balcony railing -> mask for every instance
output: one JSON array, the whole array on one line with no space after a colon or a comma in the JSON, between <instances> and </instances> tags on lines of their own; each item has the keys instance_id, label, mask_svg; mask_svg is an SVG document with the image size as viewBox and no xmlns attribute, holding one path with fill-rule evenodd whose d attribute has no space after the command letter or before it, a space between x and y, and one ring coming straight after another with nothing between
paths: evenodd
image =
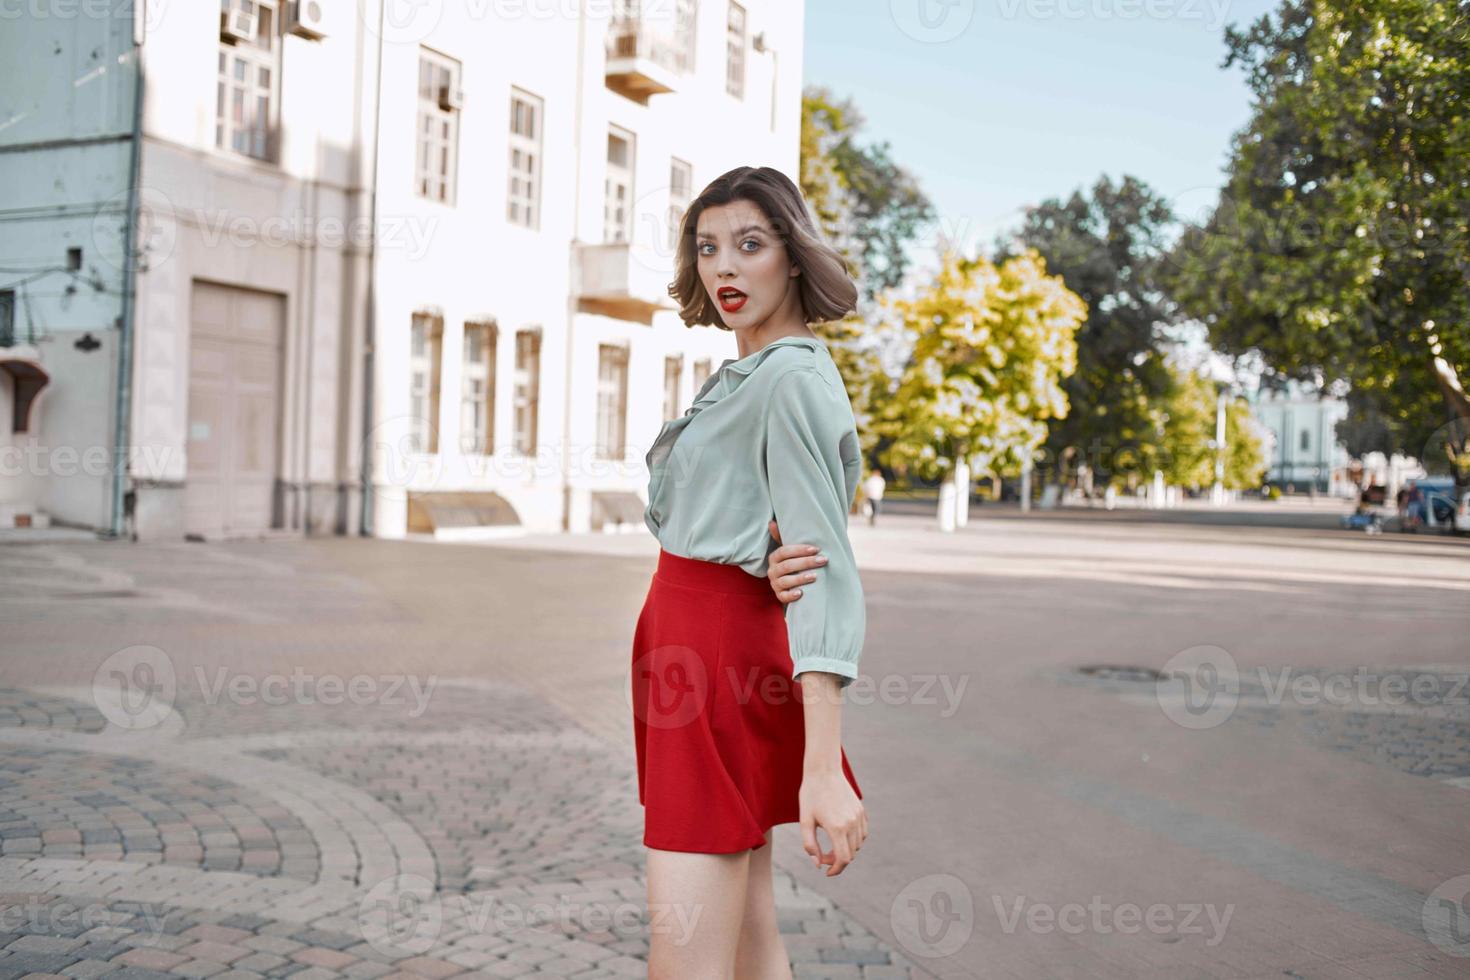
<instances>
[{"instance_id":1,"label":"balcony railing","mask_svg":"<svg viewBox=\"0 0 1470 980\"><path fill-rule=\"evenodd\" d=\"M636 17L619 17L611 22L607 38L607 83L609 87L637 101L646 103L648 96L675 91L681 77L692 72L692 45L689 30L682 26L671 31Z\"/></svg>"}]
</instances>

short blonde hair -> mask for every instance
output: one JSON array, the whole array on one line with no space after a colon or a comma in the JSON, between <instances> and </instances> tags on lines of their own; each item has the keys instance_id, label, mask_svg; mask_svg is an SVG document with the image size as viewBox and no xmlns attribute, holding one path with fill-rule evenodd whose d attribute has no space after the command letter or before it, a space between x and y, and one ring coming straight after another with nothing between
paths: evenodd
<instances>
[{"instance_id":1,"label":"short blonde hair","mask_svg":"<svg viewBox=\"0 0 1470 980\"><path fill-rule=\"evenodd\" d=\"M706 208L744 200L757 205L782 241L790 257L802 269L797 281L805 323L838 321L857 307L858 289L841 254L822 239L800 190L787 176L774 168L742 166L731 170L712 181L688 207L682 219L675 261L675 279L668 286L669 295L678 302L680 316L687 326L708 325L729 331L698 275L696 238L699 217Z\"/></svg>"}]
</instances>

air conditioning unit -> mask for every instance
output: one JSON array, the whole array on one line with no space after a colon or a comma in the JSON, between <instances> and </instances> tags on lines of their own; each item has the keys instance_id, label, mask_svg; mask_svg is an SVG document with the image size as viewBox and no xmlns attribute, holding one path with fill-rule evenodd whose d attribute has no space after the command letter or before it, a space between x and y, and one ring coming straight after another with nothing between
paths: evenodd
<instances>
[{"instance_id":1,"label":"air conditioning unit","mask_svg":"<svg viewBox=\"0 0 1470 980\"><path fill-rule=\"evenodd\" d=\"M290 6L287 29L291 33L312 40L322 40L326 35L325 12L322 0L294 0Z\"/></svg>"},{"instance_id":2,"label":"air conditioning unit","mask_svg":"<svg viewBox=\"0 0 1470 980\"><path fill-rule=\"evenodd\" d=\"M464 102L464 95L461 89L446 85L439 88L438 101L439 107L445 111L452 111L462 109Z\"/></svg>"},{"instance_id":3,"label":"air conditioning unit","mask_svg":"<svg viewBox=\"0 0 1470 980\"><path fill-rule=\"evenodd\" d=\"M258 9L252 0L232 0L228 7L221 9L220 38L228 43L253 42L258 34Z\"/></svg>"}]
</instances>

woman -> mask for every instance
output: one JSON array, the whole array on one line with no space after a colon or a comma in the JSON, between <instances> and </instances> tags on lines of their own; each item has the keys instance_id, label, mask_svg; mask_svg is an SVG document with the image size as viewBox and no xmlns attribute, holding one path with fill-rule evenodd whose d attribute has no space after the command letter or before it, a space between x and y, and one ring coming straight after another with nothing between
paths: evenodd
<instances>
[{"instance_id":1,"label":"woman","mask_svg":"<svg viewBox=\"0 0 1470 980\"><path fill-rule=\"evenodd\" d=\"M687 326L707 325L734 333L739 353L705 381L687 412L664 425L646 458L651 476L645 521L660 543L657 567L634 634L632 688L639 793L645 816L651 934L651 978L790 978L791 972L775 915L769 842L774 825L797 822L813 864L841 874L867 838L867 816L840 738L841 692L856 676L865 627L863 594L845 525L862 466L853 416L842 380L825 345L807 325L840 318L855 307L857 291L841 257L820 239L797 186L775 169L740 167L710 183L683 215L672 294ZM789 539L825 553L789 607L778 595L771 521ZM820 848L816 828L826 832L832 849Z\"/></svg>"}]
</instances>

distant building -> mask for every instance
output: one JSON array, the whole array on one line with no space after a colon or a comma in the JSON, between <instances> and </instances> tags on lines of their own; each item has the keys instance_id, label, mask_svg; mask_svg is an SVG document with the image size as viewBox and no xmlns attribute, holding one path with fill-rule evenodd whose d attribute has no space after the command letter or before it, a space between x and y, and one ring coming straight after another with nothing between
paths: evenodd
<instances>
[{"instance_id":1,"label":"distant building","mask_svg":"<svg viewBox=\"0 0 1470 980\"><path fill-rule=\"evenodd\" d=\"M795 177L798 168L803 4L768 1L704 3L577 5L561 8L359 0L346 4L222 0L220 4L113 4L107 16L25 8L0 35L0 297L0 511L39 507L63 522L120 531L125 500L134 499L141 538L326 533L467 535L642 525L643 456L663 421L681 412L716 364L737 352L727 332L683 327L669 297L675 219L703 184L738 164L774 166Z\"/></svg>"},{"instance_id":2,"label":"distant building","mask_svg":"<svg viewBox=\"0 0 1470 980\"><path fill-rule=\"evenodd\" d=\"M1347 474L1350 460L1346 448L1337 439L1334 425L1348 414L1345 400L1320 394L1315 388L1290 381L1283 390L1258 390L1247 394L1253 416L1264 431L1268 464L1264 480L1287 491L1310 492L1314 486L1317 492L1335 495L1350 494L1352 490Z\"/></svg>"}]
</instances>

